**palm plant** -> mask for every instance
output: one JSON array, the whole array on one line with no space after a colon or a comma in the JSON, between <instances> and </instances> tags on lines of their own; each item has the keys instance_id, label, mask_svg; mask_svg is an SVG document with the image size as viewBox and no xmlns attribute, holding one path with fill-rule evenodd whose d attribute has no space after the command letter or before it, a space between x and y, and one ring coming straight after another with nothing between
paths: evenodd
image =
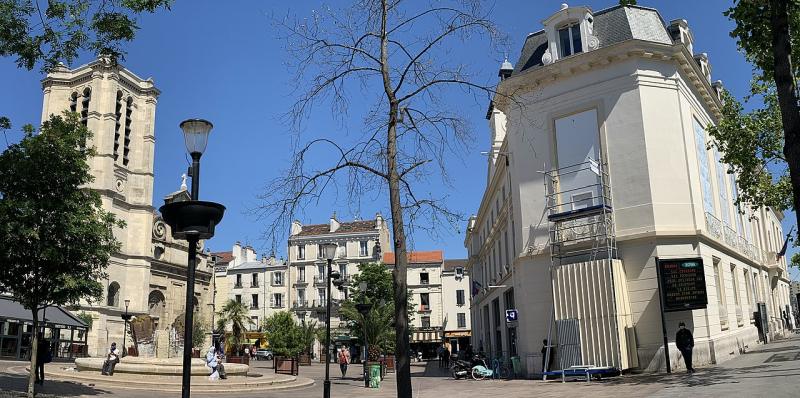
<instances>
[{"instance_id":1,"label":"palm plant","mask_svg":"<svg viewBox=\"0 0 800 398\"><path fill-rule=\"evenodd\" d=\"M253 323L249 316L249 309L243 304L234 300L229 300L217 314L218 318L216 324L216 329L221 332L227 331L230 326L230 333L226 340L228 347L237 348L241 345L244 338L244 333L247 327Z\"/></svg>"},{"instance_id":2,"label":"palm plant","mask_svg":"<svg viewBox=\"0 0 800 398\"><path fill-rule=\"evenodd\" d=\"M304 319L299 326L300 338L303 345L303 352L309 354L312 352L312 346L320 329L317 325L317 321L311 321L307 323Z\"/></svg>"}]
</instances>

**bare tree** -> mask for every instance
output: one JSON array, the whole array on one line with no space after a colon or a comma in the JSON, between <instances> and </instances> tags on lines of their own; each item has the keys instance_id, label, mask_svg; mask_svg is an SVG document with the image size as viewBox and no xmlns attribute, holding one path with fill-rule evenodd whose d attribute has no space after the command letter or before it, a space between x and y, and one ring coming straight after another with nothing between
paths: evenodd
<instances>
[{"instance_id":1,"label":"bare tree","mask_svg":"<svg viewBox=\"0 0 800 398\"><path fill-rule=\"evenodd\" d=\"M268 220L266 234L274 246L295 216L308 206L317 204L323 195L337 195L339 187L345 187L348 203L357 207L369 192L381 198L388 192L396 264L393 273L397 362L397 397L411 397L407 287L408 239L417 228L432 233L444 225L455 226L463 217L444 202L446 198L423 189L431 178L439 177L445 185L449 182L444 160L451 154L462 155L472 142L472 130L456 105L456 97L473 96L484 104L495 95L494 77L481 84L467 63L454 62L453 53L468 46L479 58L486 55L477 48L485 44L487 49L502 42L502 37L478 0L434 1L428 4L398 0L357 0L349 8L337 10L325 9L304 20L287 18L275 22L284 34L300 97L286 116L300 130L303 121L310 116L315 104L330 103L332 113L343 121L349 110L349 98L355 92L371 101L371 106L363 112L363 128L355 137L323 137L304 142L298 136L291 164L285 174L268 183L258 213ZM326 166L320 167L318 158L335 153Z\"/></svg>"}]
</instances>

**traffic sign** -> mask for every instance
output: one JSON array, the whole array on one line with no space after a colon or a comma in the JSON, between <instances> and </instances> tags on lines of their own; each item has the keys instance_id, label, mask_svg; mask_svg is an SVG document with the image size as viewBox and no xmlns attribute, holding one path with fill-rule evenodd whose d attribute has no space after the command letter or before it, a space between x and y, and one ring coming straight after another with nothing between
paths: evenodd
<instances>
[{"instance_id":1,"label":"traffic sign","mask_svg":"<svg viewBox=\"0 0 800 398\"><path fill-rule=\"evenodd\" d=\"M517 321L518 319L518 311L515 309L507 309L505 312L506 317L506 321L507 323Z\"/></svg>"}]
</instances>

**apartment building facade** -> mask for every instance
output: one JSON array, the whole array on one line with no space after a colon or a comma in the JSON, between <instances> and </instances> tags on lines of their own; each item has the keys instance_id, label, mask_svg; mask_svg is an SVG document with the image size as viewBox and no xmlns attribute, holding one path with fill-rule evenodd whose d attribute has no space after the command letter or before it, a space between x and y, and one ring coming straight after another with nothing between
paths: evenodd
<instances>
[{"instance_id":1,"label":"apartment building facade","mask_svg":"<svg viewBox=\"0 0 800 398\"><path fill-rule=\"evenodd\" d=\"M595 12L587 7L564 7L542 22L544 29L528 35L516 65L506 62L501 66L498 92L487 114L490 132L487 187L476 215L469 219L465 241L474 289L471 306L473 346L492 355L519 356L528 373L540 372L542 340L581 347L576 362L656 371L665 367L657 267L658 259L696 259L702 266L707 302L705 308L665 313L672 369L682 366L673 338L679 322L684 322L695 335L694 363L720 363L758 343L786 332L782 315L790 301L786 259L779 256L784 240L780 211L735 206L737 183L717 150L708 147L710 139L705 128L720 119L720 82L712 82L708 55L694 52L694 36L685 19L665 23L657 10L636 6L617 6ZM506 319L505 310L516 309L519 316L514 320ZM600 242L604 250L597 250L589 242ZM556 351L556 366L564 359Z\"/></svg>"},{"instance_id":2,"label":"apartment building facade","mask_svg":"<svg viewBox=\"0 0 800 398\"><path fill-rule=\"evenodd\" d=\"M456 353L467 348L471 339L470 292L471 287L469 271L466 267L467 259L448 259L443 261L441 273L443 310L442 332L445 345L451 353Z\"/></svg>"},{"instance_id":3,"label":"apartment building facade","mask_svg":"<svg viewBox=\"0 0 800 398\"><path fill-rule=\"evenodd\" d=\"M334 304L346 299L348 295L349 283L353 275L358 274L358 264L380 261L382 249L390 247L388 226L379 212L372 220L339 221L334 213L327 224L304 225L298 221L293 222L287 244L287 269L284 282L287 288L286 304L299 321L316 321L319 326L324 325L327 299L327 262L323 255L322 244L334 243L339 246L331 267L338 272L346 283L341 290L333 288L331 295ZM347 329L336 313L336 305L332 305L331 326L333 336L348 336ZM314 352L319 353L319 344L315 344Z\"/></svg>"}]
</instances>

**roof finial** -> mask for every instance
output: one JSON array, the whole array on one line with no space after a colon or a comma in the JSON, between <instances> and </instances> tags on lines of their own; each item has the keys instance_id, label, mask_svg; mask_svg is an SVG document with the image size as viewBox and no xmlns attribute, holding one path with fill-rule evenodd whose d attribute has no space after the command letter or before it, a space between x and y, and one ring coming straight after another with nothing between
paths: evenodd
<instances>
[{"instance_id":1,"label":"roof finial","mask_svg":"<svg viewBox=\"0 0 800 398\"><path fill-rule=\"evenodd\" d=\"M184 172L181 176L182 181L181 182L180 190L185 191L189 190L188 189L187 184L187 174L185 173Z\"/></svg>"},{"instance_id":2,"label":"roof finial","mask_svg":"<svg viewBox=\"0 0 800 398\"><path fill-rule=\"evenodd\" d=\"M561 6L561 8L559 9L563 10L569 8L568 4L566 3L562 3Z\"/></svg>"}]
</instances>

